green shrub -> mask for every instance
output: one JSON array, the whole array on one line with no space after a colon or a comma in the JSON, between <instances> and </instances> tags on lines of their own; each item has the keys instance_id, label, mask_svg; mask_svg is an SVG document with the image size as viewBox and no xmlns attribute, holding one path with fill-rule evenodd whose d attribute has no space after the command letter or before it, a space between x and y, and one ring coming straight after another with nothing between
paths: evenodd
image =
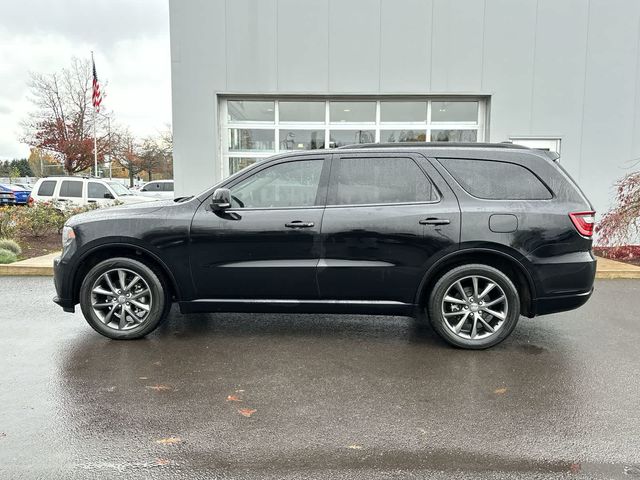
<instances>
[{"instance_id":1,"label":"green shrub","mask_svg":"<svg viewBox=\"0 0 640 480\"><path fill-rule=\"evenodd\" d=\"M18 228L18 215L19 209L22 209L24 207L8 206L0 207L0 238L14 238Z\"/></svg>"},{"instance_id":2,"label":"green shrub","mask_svg":"<svg viewBox=\"0 0 640 480\"><path fill-rule=\"evenodd\" d=\"M21 255L22 251L21 247L18 244L18 243L13 240L9 239L0 239L0 249L8 250L12 252L17 256Z\"/></svg>"},{"instance_id":3,"label":"green shrub","mask_svg":"<svg viewBox=\"0 0 640 480\"><path fill-rule=\"evenodd\" d=\"M64 215L55 205L48 203L38 203L28 208L20 208L18 216L18 224L21 235L25 235L35 237L40 237L58 231L64 223Z\"/></svg>"},{"instance_id":4,"label":"green shrub","mask_svg":"<svg viewBox=\"0 0 640 480\"><path fill-rule=\"evenodd\" d=\"M17 261L17 256L14 252L4 249L0 248L0 264L8 264Z\"/></svg>"}]
</instances>

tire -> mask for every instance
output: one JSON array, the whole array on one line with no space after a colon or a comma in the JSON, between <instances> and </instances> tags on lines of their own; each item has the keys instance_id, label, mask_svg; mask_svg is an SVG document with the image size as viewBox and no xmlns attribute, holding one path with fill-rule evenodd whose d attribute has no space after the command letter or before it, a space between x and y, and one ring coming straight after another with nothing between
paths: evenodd
<instances>
[{"instance_id":1,"label":"tire","mask_svg":"<svg viewBox=\"0 0 640 480\"><path fill-rule=\"evenodd\" d=\"M168 314L171 304L171 298L161 276L143 262L124 257L119 257L100 262L90 270L83 280L80 291L80 303L83 314L90 326L99 333L111 339L126 340L142 338L157 328ZM120 272L124 272L124 279L120 277Z\"/></svg>"},{"instance_id":2,"label":"tire","mask_svg":"<svg viewBox=\"0 0 640 480\"><path fill-rule=\"evenodd\" d=\"M482 264L470 264L457 267L444 274L436 283L429 298L428 307L428 319L434 330L448 343L457 347L468 349L486 349L501 342L510 335L519 320L520 312L520 303L518 291L510 278L498 269Z\"/></svg>"}]
</instances>

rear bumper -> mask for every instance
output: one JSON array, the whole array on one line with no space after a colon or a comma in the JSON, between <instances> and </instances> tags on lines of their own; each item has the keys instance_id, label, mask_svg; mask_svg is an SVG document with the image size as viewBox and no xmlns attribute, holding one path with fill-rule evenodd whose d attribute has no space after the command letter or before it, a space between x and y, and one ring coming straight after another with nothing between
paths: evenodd
<instances>
[{"instance_id":1,"label":"rear bumper","mask_svg":"<svg viewBox=\"0 0 640 480\"><path fill-rule=\"evenodd\" d=\"M596 258L589 252L576 252L571 254L548 258L534 264L533 268L537 273L536 292L538 296L533 302L533 315L541 315L555 313L575 309L585 304L592 295L596 271Z\"/></svg>"},{"instance_id":2,"label":"rear bumper","mask_svg":"<svg viewBox=\"0 0 640 480\"><path fill-rule=\"evenodd\" d=\"M560 312L576 309L585 304L591 296L593 292L593 288L586 292L568 295L561 295L549 297L544 297L536 299L535 306L535 315L543 315Z\"/></svg>"}]
</instances>

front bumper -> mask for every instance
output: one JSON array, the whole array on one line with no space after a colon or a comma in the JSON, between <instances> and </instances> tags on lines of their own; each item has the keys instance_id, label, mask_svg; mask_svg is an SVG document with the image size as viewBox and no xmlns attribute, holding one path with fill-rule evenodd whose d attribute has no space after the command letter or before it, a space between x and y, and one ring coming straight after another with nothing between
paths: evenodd
<instances>
[{"instance_id":1,"label":"front bumper","mask_svg":"<svg viewBox=\"0 0 640 480\"><path fill-rule=\"evenodd\" d=\"M75 302L73 299L71 283L69 279L71 277L67 273L68 268L67 264L62 261L60 257L56 257L53 262L54 274L54 284L56 291L56 295L53 299L53 302L61 306L64 311L73 313L75 310Z\"/></svg>"}]
</instances>

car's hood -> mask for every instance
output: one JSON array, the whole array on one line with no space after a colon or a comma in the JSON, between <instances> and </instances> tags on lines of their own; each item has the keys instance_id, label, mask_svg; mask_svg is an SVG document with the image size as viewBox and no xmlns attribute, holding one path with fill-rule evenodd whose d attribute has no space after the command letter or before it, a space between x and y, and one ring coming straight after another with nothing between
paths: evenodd
<instances>
[{"instance_id":1,"label":"car's hood","mask_svg":"<svg viewBox=\"0 0 640 480\"><path fill-rule=\"evenodd\" d=\"M124 219L146 214L150 214L161 208L171 208L180 205L172 200L156 200L148 201L145 198L145 202L121 205L110 207L100 208L87 212L72 216L65 224L72 227L81 223L89 223L103 220Z\"/></svg>"}]
</instances>

